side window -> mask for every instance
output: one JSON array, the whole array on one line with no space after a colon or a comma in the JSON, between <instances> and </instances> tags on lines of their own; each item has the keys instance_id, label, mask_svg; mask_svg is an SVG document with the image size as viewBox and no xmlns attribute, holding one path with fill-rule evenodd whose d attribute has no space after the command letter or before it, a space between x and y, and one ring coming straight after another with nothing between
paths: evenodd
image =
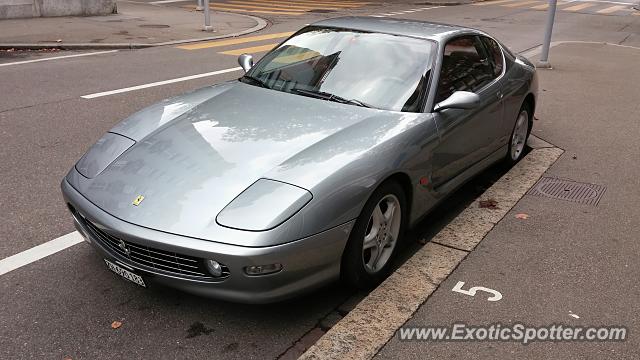
<instances>
[{"instance_id":1,"label":"side window","mask_svg":"<svg viewBox=\"0 0 640 360\"><path fill-rule=\"evenodd\" d=\"M497 42L492 39L483 36L482 40L484 43L494 70L494 74L496 77L502 74L504 64L503 60L503 55L501 47L497 43Z\"/></svg>"},{"instance_id":2,"label":"side window","mask_svg":"<svg viewBox=\"0 0 640 360\"><path fill-rule=\"evenodd\" d=\"M475 36L463 36L449 41L445 46L441 71L436 96L436 103L446 99L455 91L466 91L475 92L490 82L495 78L494 71L489 60L485 54L485 49L479 37Z\"/></svg>"}]
</instances>

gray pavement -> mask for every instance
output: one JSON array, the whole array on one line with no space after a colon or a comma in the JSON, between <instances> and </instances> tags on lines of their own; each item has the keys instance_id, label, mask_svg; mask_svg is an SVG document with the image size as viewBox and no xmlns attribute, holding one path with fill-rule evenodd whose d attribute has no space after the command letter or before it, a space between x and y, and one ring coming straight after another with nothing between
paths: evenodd
<instances>
[{"instance_id":1,"label":"gray pavement","mask_svg":"<svg viewBox=\"0 0 640 360\"><path fill-rule=\"evenodd\" d=\"M0 46L8 47L13 45L50 46L65 46L82 44L86 48L122 45L120 46L154 44L215 37L236 36L249 31L257 31L267 25L263 20L249 15L215 11L211 12L214 33L202 31L204 22L203 12L183 8L164 6L138 2L118 1L118 14L102 16L78 17L58 17L0 20Z\"/></svg>"},{"instance_id":2,"label":"gray pavement","mask_svg":"<svg viewBox=\"0 0 640 360\"><path fill-rule=\"evenodd\" d=\"M256 308L217 302L160 289L140 290L108 273L98 257L84 244L80 244L0 277L0 358L86 358L123 357L184 358L276 358L303 338L315 336L318 323L352 293L336 285L284 304ZM3 184L0 199L0 260L73 231L71 220L59 195L59 181L69 168L102 133L129 114L159 100L204 86L236 78L241 74L234 72L152 87L86 100L80 96L237 67L236 58L220 52L275 43L282 39L269 40L249 40L239 44L190 50L167 46L135 51L123 51L82 57L54 59L60 56L87 52L25 53L0 53L0 125L0 177ZM500 266L516 286L515 276L540 276L531 282L544 295L566 290L566 297L591 299L595 313L612 304L606 313L622 314L623 304L629 304L638 291L628 279L635 264L630 262L626 272L610 272L636 251L625 236L610 236L622 245L607 246L609 239L600 236L600 243L586 241L587 249L607 255L597 258L573 251L562 258L557 244L518 240L525 245L539 245L532 250L551 258L511 264L511 253L492 254L482 246L467 259L478 262L471 273L488 286L506 276L482 271ZM570 75L604 84L612 95L617 83L603 72L633 71L633 66L622 67L615 56L591 69L566 66L556 58L565 48L552 49L550 62L565 72L567 86L544 96L535 133L570 151L599 119L590 119L586 110L578 97L600 106L608 105L590 97L591 88L571 81ZM395 16L464 24L492 32L517 52L539 45L545 12L523 8L468 5L416 11ZM639 17L623 12L612 17L587 13L559 12L554 40L593 40L639 46ZM274 15L275 22L255 35L290 32L316 20L347 13L378 14L384 11L409 11L418 7L412 2L373 2L372 6L331 13L307 13L297 16ZM599 155L562 159L581 171L575 179L600 183L610 186L600 206L586 211L613 211L622 192L610 199L613 184L604 170L621 172L624 167L599 168L617 147L611 146ZM415 237L434 232L460 211L460 205L443 207L419 228ZM596 285L623 297L621 290L603 282L605 275L613 279L622 277L629 290L628 298L612 299L605 293L588 297L581 295ZM466 204L497 175L491 172L459 192L458 204ZM474 304L460 304L448 298L440 302L439 313L455 315ZM637 128L619 125L595 132L610 141L617 132L637 132ZM578 123L575 141L561 136L560 124ZM588 260L598 271L598 282L580 274L590 274L582 264ZM632 160L633 145L622 139L620 155ZM553 202L549 206L551 215L577 208ZM539 315L538 307L520 299L518 303L533 317ZM629 212L633 188L628 184L620 187L631 194L619 209ZM600 213L576 214L580 224L598 218ZM578 283L559 289L561 276L571 276ZM446 357L457 357L456 349L445 344L441 353ZM560 218L551 230L561 231L572 218ZM570 310L584 317L589 307L572 305ZM618 225L632 224L634 218L622 213ZM114 331L109 325L115 320L124 322L121 328ZM47 59L52 61L18 64L14 62ZM557 72L541 73L544 82ZM591 141L574 148L589 150ZM611 223L597 235L616 228ZM585 60L572 56L571 65ZM513 226L534 226L517 221ZM568 273L554 275L553 268ZM602 175L588 175L591 168ZM611 103L608 91L602 99ZM573 248L586 246L576 241ZM499 247L518 250L500 243ZM532 227L528 231L548 230ZM446 282L442 289L454 286Z\"/></svg>"},{"instance_id":3,"label":"gray pavement","mask_svg":"<svg viewBox=\"0 0 640 360\"><path fill-rule=\"evenodd\" d=\"M541 98L535 126L539 136L565 149L564 155L548 171L546 176L603 185L608 188L597 207L527 194L422 306L404 326L443 326L459 323L478 325L522 323L535 326L562 324L570 326L595 326L614 325L627 327L630 335L625 342L543 342L526 345L494 342L437 342L401 341L397 335L379 352L377 359L478 358L636 359L640 357L640 340L636 335L640 329L640 323L635 315L640 311L640 288L636 281L640 274L637 234L640 230L638 205L640 169L630 163L640 154L638 143L640 106L636 100L640 75L637 71L629 71L640 54L640 49L597 44L565 44L552 49L554 70L540 71ZM459 280L471 286L483 286L500 291L504 299L491 303L481 296L472 297L450 291ZM529 215L528 219L516 219L518 212Z\"/></svg>"}]
</instances>

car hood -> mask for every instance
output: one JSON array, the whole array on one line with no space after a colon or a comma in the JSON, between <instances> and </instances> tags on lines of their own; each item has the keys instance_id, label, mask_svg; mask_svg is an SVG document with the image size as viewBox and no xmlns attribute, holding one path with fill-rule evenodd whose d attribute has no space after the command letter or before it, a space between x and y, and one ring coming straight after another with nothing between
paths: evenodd
<instances>
[{"instance_id":1,"label":"car hood","mask_svg":"<svg viewBox=\"0 0 640 360\"><path fill-rule=\"evenodd\" d=\"M395 113L314 99L235 82L213 92L211 96L205 96L211 88L187 95L191 99L200 97L199 102L173 119L161 121L157 111L142 112L135 115L140 124L137 129L129 119L114 128L112 132L136 140L131 146L93 178L87 178L76 172L67 177L71 184L94 204L117 218L134 224L167 232L225 243L224 239L216 239L216 215L240 193L271 170L297 154L346 128L355 126L372 118L398 117ZM177 98L162 105L176 109L178 103L185 103L184 99ZM145 199L136 206L132 202L141 194ZM159 124L152 130L149 122ZM140 128L149 133L143 135Z\"/></svg>"}]
</instances>

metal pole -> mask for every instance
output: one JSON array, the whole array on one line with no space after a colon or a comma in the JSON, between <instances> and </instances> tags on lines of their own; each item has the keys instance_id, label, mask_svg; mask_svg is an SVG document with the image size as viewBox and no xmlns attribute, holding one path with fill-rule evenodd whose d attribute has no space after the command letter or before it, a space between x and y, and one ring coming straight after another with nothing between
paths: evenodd
<instances>
[{"instance_id":1,"label":"metal pole","mask_svg":"<svg viewBox=\"0 0 640 360\"><path fill-rule=\"evenodd\" d=\"M196 12L197 11L203 11L203 0L197 0Z\"/></svg>"},{"instance_id":2,"label":"metal pole","mask_svg":"<svg viewBox=\"0 0 640 360\"><path fill-rule=\"evenodd\" d=\"M554 22L557 5L557 0L549 0L548 20L546 25L544 42L543 43L541 56L539 62L539 67L546 68L550 68L551 66L548 60L549 54L549 50L551 41Z\"/></svg>"},{"instance_id":3,"label":"metal pole","mask_svg":"<svg viewBox=\"0 0 640 360\"><path fill-rule=\"evenodd\" d=\"M209 32L213 31L213 28L211 24L210 11L209 4L209 0L204 0L204 10L203 8L205 22L203 30Z\"/></svg>"}]
</instances>

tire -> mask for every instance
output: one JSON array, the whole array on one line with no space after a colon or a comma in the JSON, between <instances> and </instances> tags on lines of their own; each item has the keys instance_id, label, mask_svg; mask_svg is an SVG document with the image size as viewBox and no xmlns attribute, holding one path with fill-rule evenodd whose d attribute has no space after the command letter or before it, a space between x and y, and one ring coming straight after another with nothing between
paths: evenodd
<instances>
[{"instance_id":1,"label":"tire","mask_svg":"<svg viewBox=\"0 0 640 360\"><path fill-rule=\"evenodd\" d=\"M352 230L342 258L342 265L341 276L345 282L360 289L367 290L376 286L386 278L391 271L392 263L396 256L406 228L406 220L408 216L406 204L406 196L402 188L397 182L390 181L382 184L374 192L366 203ZM394 208L389 215L390 207Z\"/></svg>"},{"instance_id":2,"label":"tire","mask_svg":"<svg viewBox=\"0 0 640 360\"><path fill-rule=\"evenodd\" d=\"M531 128L531 120L532 112L529 105L525 102L519 111L515 121L514 127L510 136L508 146L508 152L505 158L505 162L512 165L519 161L523 156L527 140L530 134Z\"/></svg>"}]
</instances>

